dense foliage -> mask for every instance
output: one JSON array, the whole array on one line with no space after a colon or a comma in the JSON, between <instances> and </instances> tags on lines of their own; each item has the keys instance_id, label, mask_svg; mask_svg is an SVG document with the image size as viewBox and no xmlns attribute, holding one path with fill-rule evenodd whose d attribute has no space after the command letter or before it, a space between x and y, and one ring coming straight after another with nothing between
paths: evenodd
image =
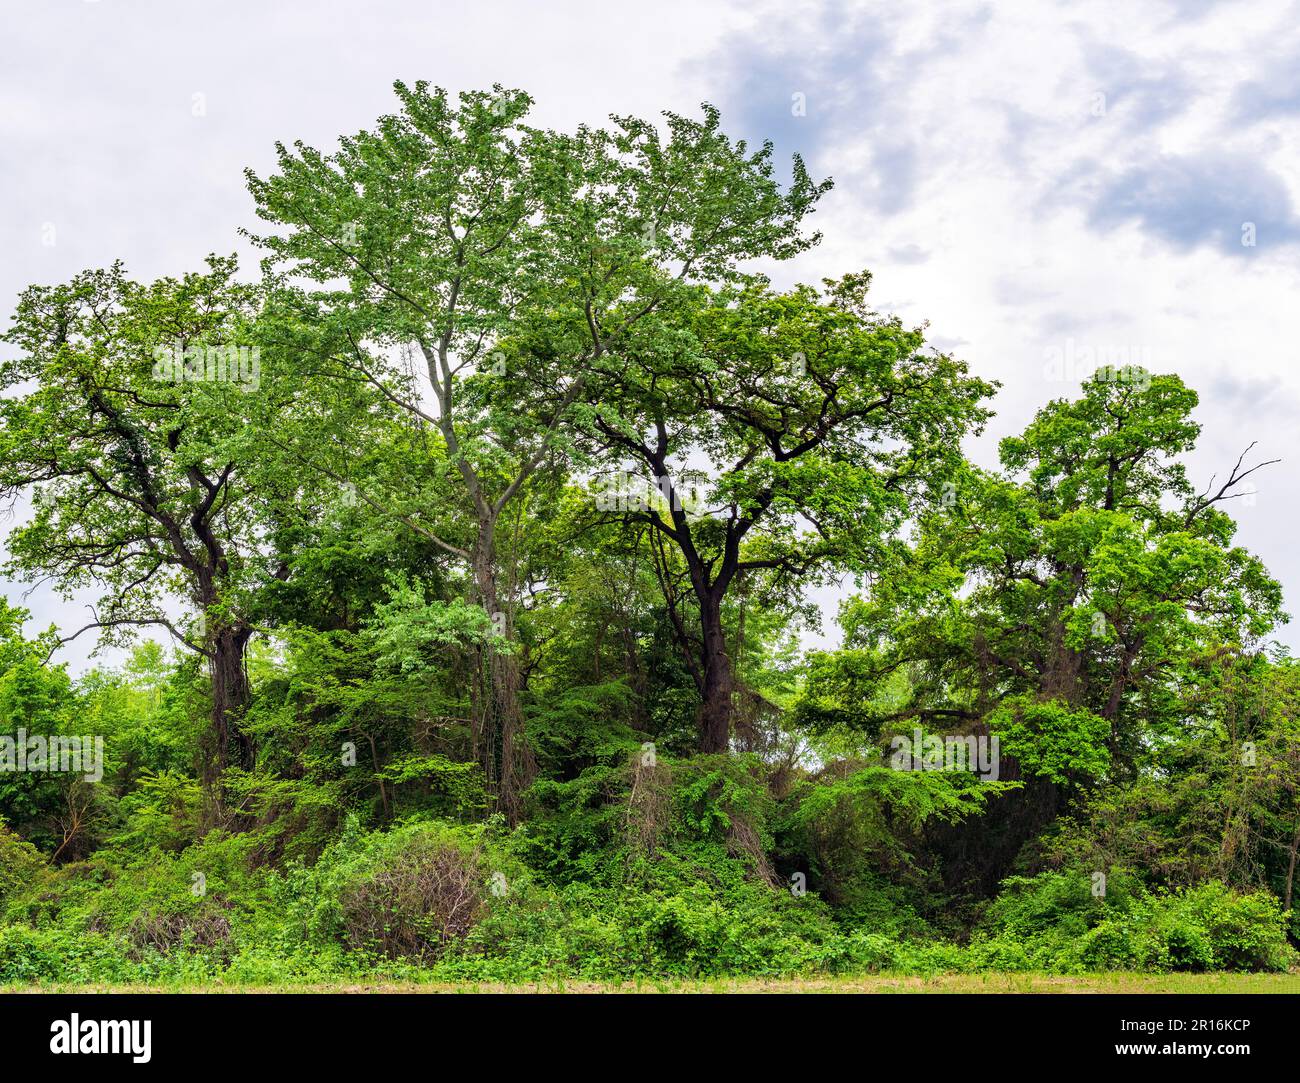
<instances>
[{"instance_id":1,"label":"dense foliage","mask_svg":"<svg viewBox=\"0 0 1300 1083\"><path fill-rule=\"evenodd\" d=\"M6 540L9 578L97 596L85 628L33 630L26 610L0 603L0 982L303 982L378 975L475 981L961 970L1286 970L1296 963L1293 902L1300 845L1300 668L1267 637L1285 617L1279 583L1240 545L1224 507L1254 470L1243 462L1201 491L1181 464L1198 437L1195 392L1176 375L1104 368L1001 445L999 469L976 469L961 451L989 418L995 387L871 304L866 272L781 292L752 268L814 245L806 221L826 189L796 159L788 186L775 181L771 150L729 140L716 113L561 133L528 126L529 97L502 89L460 96L398 84L400 111L328 151L281 146L274 175L249 178L267 256L255 281L225 257L182 279L134 283L120 264L22 294L0 368L0 488L19 508ZM820 620L812 589L845 583L839 650L808 651L799 632ZM75 677L54 660L60 643L91 629L128 656ZM102 763L34 766L27 752L102 737Z\"/></svg>"}]
</instances>

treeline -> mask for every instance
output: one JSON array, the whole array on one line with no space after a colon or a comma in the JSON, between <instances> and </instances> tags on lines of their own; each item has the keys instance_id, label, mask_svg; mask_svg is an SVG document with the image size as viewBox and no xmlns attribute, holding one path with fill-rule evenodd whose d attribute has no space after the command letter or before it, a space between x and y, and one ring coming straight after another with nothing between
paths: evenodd
<instances>
[{"instance_id":1,"label":"treeline","mask_svg":"<svg viewBox=\"0 0 1300 1083\"><path fill-rule=\"evenodd\" d=\"M961 452L990 416L995 387L871 304L866 272L781 292L753 268L816 243L806 222L828 187L794 159L788 184L776 181L771 151L728 139L716 112L561 132L530 127L522 92L447 94L397 84L400 111L326 152L282 145L271 176L248 175L265 260L253 280L226 257L183 277L139 284L118 264L20 296L0 373L0 488L25 510L6 537L8 577L98 597L86 626L27 633L21 608L0 609L0 734L103 736L102 776L0 764L0 979L292 978L403 967L450 977L784 972L879 968L1284 969L1300 841L1297 669L1266 637L1284 617L1280 585L1234 539L1226 504L1256 469L1245 460L1204 489L1180 465L1197 438L1196 394L1175 375L1105 368L1001 445L999 470L976 469ZM52 658L82 633L134 648L126 665L72 679ZM811 588L847 582L840 650L804 652L798 633L820 619Z\"/></svg>"}]
</instances>

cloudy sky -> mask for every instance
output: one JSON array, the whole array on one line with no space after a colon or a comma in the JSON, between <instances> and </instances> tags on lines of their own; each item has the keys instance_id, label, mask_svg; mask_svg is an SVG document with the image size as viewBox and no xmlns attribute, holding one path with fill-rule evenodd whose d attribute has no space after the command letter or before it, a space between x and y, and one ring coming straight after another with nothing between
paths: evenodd
<instances>
[{"instance_id":1,"label":"cloudy sky","mask_svg":"<svg viewBox=\"0 0 1300 1083\"><path fill-rule=\"evenodd\" d=\"M1296 431L1300 410L1300 5L1277 0L1020 3L773 3L657 0L653 3L342 0L0 0L0 318L26 283L56 281L120 258L138 279L187 271L210 252L244 251L235 230L254 221L242 170L269 171L275 139L326 147L392 109L391 81L423 79L456 90L506 83L536 96L535 123L567 127L614 113L693 112L704 99L719 105L731 133L802 153L814 173L837 181L815 218L825 243L772 273L780 285L870 268L879 307L928 326L933 341L1003 384L993 425L968 451L992 465L998 437L1018 430L1048 398L1072 395L1102 355L1180 374L1201 393L1202 441L1189 466L1199 483L1227 470L1252 440L1260 457L1285 460L1256 475L1258 493L1236 504L1240 536L1284 582L1292 610L1300 593L1300 558L1292 531L1300 504ZM79 623L81 611L40 588L25 600L40 622ZM86 635L63 654L78 669L91 646ZM23 598L23 586L4 584L11 600ZM1300 626L1280 635L1298 645Z\"/></svg>"}]
</instances>

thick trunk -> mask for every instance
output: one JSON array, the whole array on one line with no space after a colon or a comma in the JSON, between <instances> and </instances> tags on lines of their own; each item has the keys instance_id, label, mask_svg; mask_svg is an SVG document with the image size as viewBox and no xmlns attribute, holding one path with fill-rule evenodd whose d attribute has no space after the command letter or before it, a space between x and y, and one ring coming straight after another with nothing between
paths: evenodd
<instances>
[{"instance_id":1,"label":"thick trunk","mask_svg":"<svg viewBox=\"0 0 1300 1083\"><path fill-rule=\"evenodd\" d=\"M535 778L535 763L525 739L522 713L519 702L520 672L515 655L493 650L489 654L490 685L500 738L501 755L498 805L512 825L517 824L522 816L522 794Z\"/></svg>"},{"instance_id":2,"label":"thick trunk","mask_svg":"<svg viewBox=\"0 0 1300 1083\"><path fill-rule=\"evenodd\" d=\"M1088 680L1085 654L1067 644L1066 615L1082 592L1086 580L1083 568L1058 566L1059 570L1070 574L1071 590L1063 609L1051 616L1048 628L1047 656L1041 680L1040 693L1046 699L1062 701L1074 708L1086 700Z\"/></svg>"},{"instance_id":3,"label":"thick trunk","mask_svg":"<svg viewBox=\"0 0 1300 1083\"><path fill-rule=\"evenodd\" d=\"M510 619L500 603L492 553L480 551L474 561L475 581L480 600L493 622L494 634L485 651L485 692L478 738L479 759L489 783L496 779L496 804L512 825L518 822L522 813L522 794L535 776L535 765L524 736L523 716L520 703L521 675L516 656L507 649L512 635Z\"/></svg>"},{"instance_id":4,"label":"thick trunk","mask_svg":"<svg viewBox=\"0 0 1300 1083\"><path fill-rule=\"evenodd\" d=\"M209 666L212 684L212 726L216 762L219 770L227 766L250 769L254 766L255 752L252 740L242 727L243 716L251 700L251 693L245 668L245 651L252 630L236 627L219 629L212 638Z\"/></svg>"},{"instance_id":5,"label":"thick trunk","mask_svg":"<svg viewBox=\"0 0 1300 1083\"><path fill-rule=\"evenodd\" d=\"M210 729L204 745L203 780L207 800L208 822L215 823L220 815L222 803L218 781L223 771L230 766L251 770L255 763L255 745L243 727L244 715L251 701L251 692L245 668L245 651L252 632L246 627L220 627L212 633L207 642L212 703Z\"/></svg>"},{"instance_id":6,"label":"thick trunk","mask_svg":"<svg viewBox=\"0 0 1300 1083\"><path fill-rule=\"evenodd\" d=\"M703 678L701 692L702 700L699 717L699 750L703 753L725 752L729 746L734 684L731 660L727 653L725 635L721 619L721 599L710 596L701 600L701 622L704 652Z\"/></svg>"}]
</instances>

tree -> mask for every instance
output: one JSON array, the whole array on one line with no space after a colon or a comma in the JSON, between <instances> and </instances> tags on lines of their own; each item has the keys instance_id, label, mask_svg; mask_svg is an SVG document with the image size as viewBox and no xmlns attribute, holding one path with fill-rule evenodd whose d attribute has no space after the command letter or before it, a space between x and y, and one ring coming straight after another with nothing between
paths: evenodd
<instances>
[{"instance_id":1,"label":"tree","mask_svg":"<svg viewBox=\"0 0 1300 1083\"><path fill-rule=\"evenodd\" d=\"M847 686L868 700L900 674L906 677L901 695L883 696L871 726L940 719L960 730L989 730L1001 736L1005 778L1029 777L1025 790L992 810L1006 822L983 824L985 848L1003 848L996 861L979 861L984 888L991 890L1022 844L1060 812L1079 787L1134 778L1147 742L1177 734L1202 661L1219 651L1249 648L1282 618L1280 588L1256 558L1231 542L1236 525L1219 507L1253 469L1237 463L1223 485L1196 492L1178 458L1193 446L1200 428L1189 418L1198 398L1177 376L1104 368L1085 383L1079 400L1056 400L1042 409L1022 435L1001 442L1004 475L969 469L920 518L908 559L845 610L846 646L856 653Z\"/></svg>"},{"instance_id":2,"label":"tree","mask_svg":"<svg viewBox=\"0 0 1300 1083\"><path fill-rule=\"evenodd\" d=\"M699 751L720 752L729 746L735 679L723 621L723 604L744 579L758 580L770 601L795 599L804 585L849 571L864 574L877 570L914 503L960 462L960 441L988 417L981 403L993 386L967 375L965 364L924 348L923 334L867 309L868 276L863 273L830 283L826 298L807 286L778 294L761 281L715 292L700 290L677 309L650 317L613 352L614 361L588 386L591 435L605 450L629 458L649 499L626 501L620 515L650 528L670 612L700 694ZM669 578L674 560L683 566L699 629L692 630Z\"/></svg>"},{"instance_id":3,"label":"tree","mask_svg":"<svg viewBox=\"0 0 1300 1083\"><path fill-rule=\"evenodd\" d=\"M1122 865L1141 869L1145 877L1162 886L1189 887L1213 877L1240 889L1272 888L1280 897L1283 911L1291 910L1300 866L1300 705L1300 670L1284 653L1246 652L1226 648L1199 660L1182 696L1182 718L1161 740L1148 742L1134 780L1093 793L1049 846L1052 860L1083 862L1094 869Z\"/></svg>"},{"instance_id":4,"label":"tree","mask_svg":"<svg viewBox=\"0 0 1300 1083\"><path fill-rule=\"evenodd\" d=\"M285 231L257 238L273 261L323 288L316 292L346 345L312 361L332 364L336 378L363 382L437 438L434 450L458 479L473 525L466 540L448 539L431 526L440 509L403 517L469 568L479 603L493 616L500 634L487 653L489 696L480 753L512 818L529 771L523 739L512 600L500 581L498 529L504 512L538 471L563 462L569 422L591 374L628 334L692 278L729 279L740 261L758 257L787 258L816 241L800 234L800 222L829 184L813 184L796 157L793 184L783 193L772 178L770 144L753 154L721 133L717 111L706 107L703 122L668 114L666 140L654 125L632 118L615 118L615 132L583 128L571 136L525 126L531 98L518 91L464 92L456 105L441 89L395 84L402 112L382 118L374 130L343 139L332 156L305 146L279 147L278 173L266 179L247 174L260 217ZM416 349L424 381L364 349ZM387 507L387 494L372 490L365 498Z\"/></svg>"},{"instance_id":5,"label":"tree","mask_svg":"<svg viewBox=\"0 0 1300 1083\"><path fill-rule=\"evenodd\" d=\"M1140 718L1158 718L1169 694L1194 660L1221 646L1253 643L1283 618L1280 588L1254 556L1230 543L1236 526L1218 507L1248 473L1238 463L1224 486L1197 494L1177 457L1192 447L1200 428L1189 418L1198 398L1178 377L1102 370L1084 385L1082 399L1049 403L1020 437L1007 438L1000 447L1007 478L970 470L944 501L926 511L909 573L881 583L854 617L863 645L885 647L887 670L924 658L909 711L944 705L966 717L982 718L999 705L1051 701L1090 711L1104 723L1103 741L1110 753L1132 766Z\"/></svg>"},{"instance_id":6,"label":"tree","mask_svg":"<svg viewBox=\"0 0 1300 1083\"><path fill-rule=\"evenodd\" d=\"M142 285L128 280L121 265L80 274L67 284L25 290L5 340L21 352L0 369L0 385L13 394L0 401L0 492L11 498L31 494L32 518L9 534L9 574L52 577L69 596L83 587L103 590L89 623L62 642L93 628L114 643L141 626L161 626L205 659L211 676L211 726L204 754L205 777L211 783L225 765L252 767L256 750L239 723L250 697L243 656L250 638L249 597L287 569L263 552L259 498L246 479L257 453L250 439L263 426L260 357L252 343L258 291L235 280L235 260L210 258L208 271ZM167 605L174 591L199 612L198 627L184 627Z\"/></svg>"}]
</instances>

